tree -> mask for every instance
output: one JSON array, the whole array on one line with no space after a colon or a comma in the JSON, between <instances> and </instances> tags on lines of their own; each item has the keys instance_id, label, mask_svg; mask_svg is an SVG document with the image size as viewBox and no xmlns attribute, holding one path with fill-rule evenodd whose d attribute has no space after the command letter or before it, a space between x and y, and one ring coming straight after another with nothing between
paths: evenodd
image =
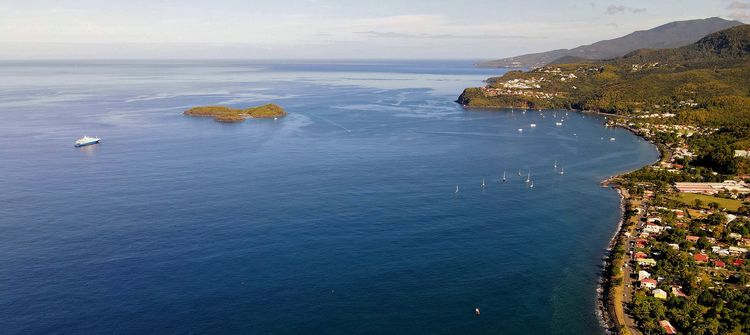
<instances>
[{"instance_id":1,"label":"tree","mask_svg":"<svg viewBox=\"0 0 750 335\"><path fill-rule=\"evenodd\" d=\"M711 244L706 237L701 237L697 242L696 246L701 250L706 250L711 249Z\"/></svg>"},{"instance_id":2,"label":"tree","mask_svg":"<svg viewBox=\"0 0 750 335\"><path fill-rule=\"evenodd\" d=\"M693 203L695 208L702 208L704 204L704 202L700 199L695 199Z\"/></svg>"}]
</instances>

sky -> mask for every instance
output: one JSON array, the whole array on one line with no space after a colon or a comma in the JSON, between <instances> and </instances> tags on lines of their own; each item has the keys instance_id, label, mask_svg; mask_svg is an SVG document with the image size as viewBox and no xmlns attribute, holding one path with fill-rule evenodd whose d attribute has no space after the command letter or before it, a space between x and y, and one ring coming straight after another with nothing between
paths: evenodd
<instances>
[{"instance_id":1,"label":"sky","mask_svg":"<svg viewBox=\"0 0 750 335\"><path fill-rule=\"evenodd\" d=\"M614 38L674 21L718 16L750 23L750 0L621 0L617 1L489 0L247 0L179 0L141 0L119 1L87 0L0 0L0 59L371 59L493 59L560 48L570 48L604 39Z\"/></svg>"}]
</instances>

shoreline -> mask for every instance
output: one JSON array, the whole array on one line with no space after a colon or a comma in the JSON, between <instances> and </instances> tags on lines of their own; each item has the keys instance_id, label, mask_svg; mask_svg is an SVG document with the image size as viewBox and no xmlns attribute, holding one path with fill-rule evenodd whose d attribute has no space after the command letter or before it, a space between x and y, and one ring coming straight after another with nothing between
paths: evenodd
<instances>
[{"instance_id":1,"label":"shoreline","mask_svg":"<svg viewBox=\"0 0 750 335\"><path fill-rule=\"evenodd\" d=\"M629 193L623 189L621 184L616 180L627 174L647 166L655 164L661 161L665 156L663 149L657 144L641 135L631 128L626 126L616 125L614 127L622 128L643 139L654 145L659 154L658 160L633 170L620 173L603 180L600 184L603 187L615 189L620 198L620 209L621 215L615 230L609 242L603 262L604 267L600 274L596 289L597 295L597 309L596 314L605 333L611 335L620 334L620 327L626 326L622 320L617 320L613 298L612 296L614 287L611 280L608 275L613 272L615 257L614 250L620 245L620 241L625 232L626 206L630 198ZM600 115L602 113L594 112Z\"/></svg>"}]
</instances>

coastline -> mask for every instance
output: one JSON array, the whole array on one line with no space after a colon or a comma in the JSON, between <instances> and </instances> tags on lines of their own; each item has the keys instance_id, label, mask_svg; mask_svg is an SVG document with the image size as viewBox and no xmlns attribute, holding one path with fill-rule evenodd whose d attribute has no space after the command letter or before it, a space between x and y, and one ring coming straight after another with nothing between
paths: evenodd
<instances>
[{"instance_id":1,"label":"coastline","mask_svg":"<svg viewBox=\"0 0 750 335\"><path fill-rule=\"evenodd\" d=\"M615 249L628 239L623 239L627 229L625 225L626 215L626 204L630 199L630 195L617 180L627 174L647 166L660 162L665 156L663 149L655 143L639 134L631 128L626 126L616 125L613 127L618 127L628 130L633 134L653 144L659 153L657 160L634 170L623 172L603 180L600 184L603 187L614 188L620 197L620 208L621 214L615 230L609 242L603 263L604 267L600 274L596 290L597 294L597 309L596 313L603 328L606 334L614 335L619 334L622 327L626 327L624 320L618 320L613 297L614 286L610 276L614 269L615 263ZM601 113L595 112L594 113L601 115Z\"/></svg>"},{"instance_id":2,"label":"coastline","mask_svg":"<svg viewBox=\"0 0 750 335\"><path fill-rule=\"evenodd\" d=\"M609 125L605 122L604 127L617 127L625 129L634 135L654 145L658 153L658 158L654 161L640 167L613 175L601 181L599 186L614 189L620 197L620 218L610 239L602 262L603 266L597 282L596 293L596 309L595 313L605 334L612 335L621 334L620 329L627 326L624 320L618 320L614 298L614 286L610 276L614 269L615 251L620 244L625 242L624 235L627 229L625 224L626 216L626 206L631 197L617 180L632 172L657 163L663 160L665 156L664 148L626 125L617 124ZM627 119L627 117L621 115L611 114L590 110L564 109L567 111L593 115ZM515 108L511 106L504 107L496 106L469 106L456 101L465 109L501 110Z\"/></svg>"}]
</instances>

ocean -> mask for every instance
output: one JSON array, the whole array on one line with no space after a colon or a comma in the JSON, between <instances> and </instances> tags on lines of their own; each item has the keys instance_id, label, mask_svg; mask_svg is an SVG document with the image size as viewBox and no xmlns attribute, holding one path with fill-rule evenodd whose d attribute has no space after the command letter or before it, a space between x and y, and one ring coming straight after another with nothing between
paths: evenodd
<instances>
[{"instance_id":1,"label":"ocean","mask_svg":"<svg viewBox=\"0 0 750 335\"><path fill-rule=\"evenodd\" d=\"M504 70L474 68L470 61L21 61L0 63L0 327L5 334L185 333L284 334L603 334L596 313L596 285L607 246L621 215L618 193L598 185L603 178L650 163L659 156L652 145L622 129L604 128L602 117L564 111L466 110L454 102L464 87L483 85L483 80ZM216 104L243 107L273 102L283 106L290 115L278 120L249 120L234 125L181 115L191 106ZM73 142L83 135L100 136L99 144L75 149Z\"/></svg>"}]
</instances>

